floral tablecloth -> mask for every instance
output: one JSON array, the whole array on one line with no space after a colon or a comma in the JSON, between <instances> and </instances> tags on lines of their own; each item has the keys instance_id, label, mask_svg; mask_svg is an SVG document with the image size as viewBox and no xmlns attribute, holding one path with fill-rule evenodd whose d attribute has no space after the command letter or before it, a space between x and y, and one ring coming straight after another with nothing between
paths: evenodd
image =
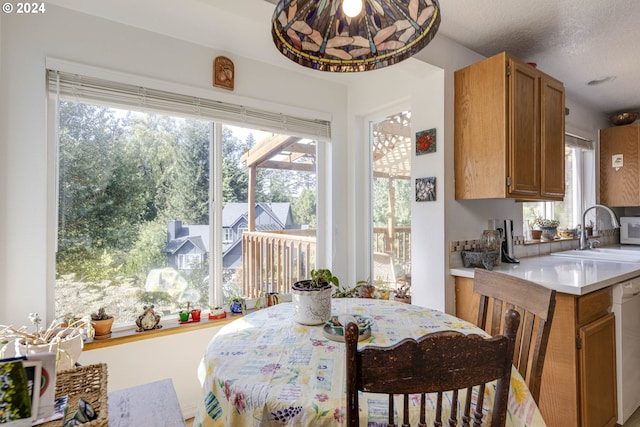
<instances>
[{"instance_id":1,"label":"floral tablecloth","mask_svg":"<svg viewBox=\"0 0 640 427\"><path fill-rule=\"evenodd\" d=\"M211 340L199 368L199 375L203 388L202 398L198 405L194 426L328 426L339 426L346 424L345 361L345 344L327 338L323 332L323 326L305 326L293 322L293 306L289 303L282 303L247 315L223 327ZM388 346L408 337L418 338L427 333L444 330L457 330L466 333L484 333L472 324L441 312L387 300L349 298L332 300L332 314L359 314L373 319L371 337L359 342L359 348L368 344ZM507 426L545 426L544 421L521 376L514 367L508 406ZM364 393L360 398L361 425L375 426L386 422L387 396ZM493 405L493 387L487 385L485 393L485 411ZM411 404L412 417L420 409L417 395ZM396 406L397 411L402 411L402 404Z\"/></svg>"}]
</instances>

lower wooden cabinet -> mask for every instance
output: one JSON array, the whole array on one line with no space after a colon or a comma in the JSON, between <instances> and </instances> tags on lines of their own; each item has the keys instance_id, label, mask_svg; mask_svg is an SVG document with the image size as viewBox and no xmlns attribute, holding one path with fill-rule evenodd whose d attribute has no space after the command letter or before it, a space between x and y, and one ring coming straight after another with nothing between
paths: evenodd
<instances>
[{"instance_id":1,"label":"lower wooden cabinet","mask_svg":"<svg viewBox=\"0 0 640 427\"><path fill-rule=\"evenodd\" d=\"M615 348L615 325L614 316L611 312L612 300L612 288L606 288L582 296L560 293L556 293L556 306L544 365L539 406L544 419L548 427L614 427L617 419ZM456 277L456 316L476 324L479 300L479 296L473 293L473 279Z\"/></svg>"}]
</instances>

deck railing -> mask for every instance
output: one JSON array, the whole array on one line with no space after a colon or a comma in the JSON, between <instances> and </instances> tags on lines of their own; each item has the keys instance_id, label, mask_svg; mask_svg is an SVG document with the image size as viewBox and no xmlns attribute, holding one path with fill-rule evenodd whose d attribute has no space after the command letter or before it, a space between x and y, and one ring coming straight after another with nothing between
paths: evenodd
<instances>
[{"instance_id":1,"label":"deck railing","mask_svg":"<svg viewBox=\"0 0 640 427\"><path fill-rule=\"evenodd\" d=\"M404 267L407 272L410 268L411 256L411 227L395 227L392 241L389 241L387 229L384 227L374 227L373 250L375 252L382 252L392 254L395 263Z\"/></svg>"},{"instance_id":2,"label":"deck railing","mask_svg":"<svg viewBox=\"0 0 640 427\"><path fill-rule=\"evenodd\" d=\"M315 230L284 230L275 232L244 232L242 239L243 279L243 294L249 298L255 298L259 296L261 291L269 292L290 293L292 283L308 278L311 270L315 268L316 256L316 245Z\"/></svg>"},{"instance_id":3,"label":"deck railing","mask_svg":"<svg viewBox=\"0 0 640 427\"><path fill-rule=\"evenodd\" d=\"M242 259L243 295L248 298L257 298L262 291L269 292L290 293L292 284L297 281L309 278L310 271L316 267L316 230L284 230L269 232L244 232L242 239ZM394 257L394 262L403 266L408 272L410 267L411 253L410 249L411 237L410 227L396 228L393 239L393 245L388 241L386 229L382 228L374 228L374 252L389 252L390 247Z\"/></svg>"}]
</instances>

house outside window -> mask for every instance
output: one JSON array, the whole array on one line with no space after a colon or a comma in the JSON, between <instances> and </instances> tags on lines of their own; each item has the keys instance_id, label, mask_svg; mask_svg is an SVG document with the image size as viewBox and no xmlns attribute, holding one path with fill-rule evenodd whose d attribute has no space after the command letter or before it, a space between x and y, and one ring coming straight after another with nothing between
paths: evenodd
<instances>
[{"instance_id":1,"label":"house outside window","mask_svg":"<svg viewBox=\"0 0 640 427\"><path fill-rule=\"evenodd\" d=\"M194 110L183 105L187 97L149 90L135 103L140 87L49 71L50 112L55 116L50 127L52 147L56 151L57 186L57 222L55 316L86 315L104 305L122 325L133 322L144 305L154 304L157 311L166 315L175 313L188 302L197 306L224 305L228 291L245 297L242 259L235 259L236 265L226 266L221 262L225 243L230 251L241 247L240 236L249 230L248 160L242 157L263 140L280 147L287 141L289 150L283 157L296 159L298 163L287 169L279 159L260 159L276 165L275 171L257 170L255 213L265 218L266 232L304 227L305 221L315 224L315 154L316 141L216 123L215 116L195 118L184 112ZM224 219L220 220L225 206L244 205L242 213L233 221L241 225L241 229L223 228ZM301 188L296 169L310 172L305 188L314 203L299 197ZM302 120L291 125L304 133L308 125L310 133L318 122ZM213 110L223 103L197 99L200 116L209 104ZM279 127L282 114L273 114L274 128ZM246 106L237 118L247 118ZM268 113L260 111L260 119L263 123ZM154 107L140 106L144 102L151 103L155 99ZM223 203L211 204L211 195ZM312 170L305 162L313 158ZM304 152L300 155L293 153L296 148ZM219 244L223 250L211 250ZM286 203L270 203L275 199ZM250 270L264 270L258 266Z\"/></svg>"}]
</instances>

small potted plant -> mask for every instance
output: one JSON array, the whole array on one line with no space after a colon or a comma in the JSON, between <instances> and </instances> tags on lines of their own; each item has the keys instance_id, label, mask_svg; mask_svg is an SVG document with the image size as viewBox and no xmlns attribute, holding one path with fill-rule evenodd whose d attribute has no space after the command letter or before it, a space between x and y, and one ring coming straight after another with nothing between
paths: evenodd
<instances>
[{"instance_id":1,"label":"small potted plant","mask_svg":"<svg viewBox=\"0 0 640 427\"><path fill-rule=\"evenodd\" d=\"M374 295L376 290L376 286L368 280L362 280L357 282L357 284L359 288L359 293L358 293L360 298L374 298Z\"/></svg>"},{"instance_id":2,"label":"small potted plant","mask_svg":"<svg viewBox=\"0 0 640 427\"><path fill-rule=\"evenodd\" d=\"M292 287L292 300L294 308L294 321L307 325L316 325L324 323L330 318L331 312L331 298L334 286L339 288L339 279L328 269L311 270L311 279L302 280L294 283Z\"/></svg>"},{"instance_id":3,"label":"small potted plant","mask_svg":"<svg viewBox=\"0 0 640 427\"><path fill-rule=\"evenodd\" d=\"M244 299L238 296L233 296L229 298L229 307L231 312L235 314L244 314L245 312L245 304Z\"/></svg>"},{"instance_id":4,"label":"small potted plant","mask_svg":"<svg viewBox=\"0 0 640 427\"><path fill-rule=\"evenodd\" d=\"M221 319L226 317L226 313L223 307L219 306L213 306L215 307L209 306L210 311L208 315L208 319L212 320L217 319Z\"/></svg>"},{"instance_id":5,"label":"small potted plant","mask_svg":"<svg viewBox=\"0 0 640 427\"><path fill-rule=\"evenodd\" d=\"M190 302L187 302L186 307L187 308L183 308L178 312L179 316L180 322L188 322L191 310L190 309Z\"/></svg>"},{"instance_id":6,"label":"small potted plant","mask_svg":"<svg viewBox=\"0 0 640 427\"><path fill-rule=\"evenodd\" d=\"M557 233L557 228L559 225L560 221L556 219L547 219L540 216L536 216L534 220L534 226L538 227L542 232L541 236L542 240L550 241L554 239Z\"/></svg>"},{"instance_id":7,"label":"small potted plant","mask_svg":"<svg viewBox=\"0 0 640 427\"><path fill-rule=\"evenodd\" d=\"M0 358L14 356L28 356L29 354L48 353L56 353L56 364L58 370L72 369L81 354L84 343L83 338L91 334L91 324L88 315L84 318L71 321L54 320L46 329L40 326L42 320L38 313L30 313L29 318L35 327L35 332L29 332L25 326L17 329L12 326L0 325Z\"/></svg>"},{"instance_id":8,"label":"small potted plant","mask_svg":"<svg viewBox=\"0 0 640 427\"><path fill-rule=\"evenodd\" d=\"M362 282L357 282L355 286L351 287L344 286L344 287L340 286L336 286L332 295L333 298L353 298L359 296L359 292L362 285Z\"/></svg>"},{"instance_id":9,"label":"small potted plant","mask_svg":"<svg viewBox=\"0 0 640 427\"><path fill-rule=\"evenodd\" d=\"M271 292L261 291L256 299L254 307L256 309L262 309L263 297L264 297L265 306L269 307L281 303L281 298L278 292Z\"/></svg>"},{"instance_id":10,"label":"small potted plant","mask_svg":"<svg viewBox=\"0 0 640 427\"><path fill-rule=\"evenodd\" d=\"M201 319L201 309L196 307L195 307L190 310L191 318L191 320L194 322L199 322Z\"/></svg>"},{"instance_id":11,"label":"small potted plant","mask_svg":"<svg viewBox=\"0 0 640 427\"><path fill-rule=\"evenodd\" d=\"M98 311L91 314L91 324L94 329L95 333L94 339L98 340L103 339L109 338L111 335L111 328L115 318L111 315L107 314L105 308L101 307Z\"/></svg>"},{"instance_id":12,"label":"small potted plant","mask_svg":"<svg viewBox=\"0 0 640 427\"><path fill-rule=\"evenodd\" d=\"M411 304L411 298L410 289L411 285L408 283L403 283L399 288L394 291L395 295L393 300L401 302Z\"/></svg>"}]
</instances>

